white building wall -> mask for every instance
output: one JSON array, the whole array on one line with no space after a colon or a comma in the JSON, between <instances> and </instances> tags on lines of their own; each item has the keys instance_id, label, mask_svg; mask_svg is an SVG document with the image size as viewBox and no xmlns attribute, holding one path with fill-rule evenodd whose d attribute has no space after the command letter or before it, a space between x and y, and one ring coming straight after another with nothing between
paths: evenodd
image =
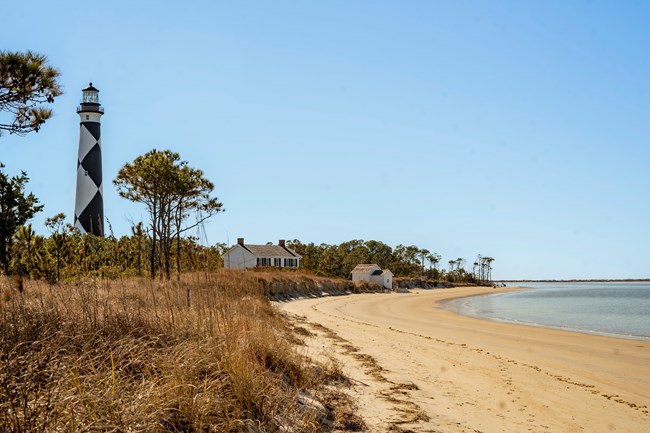
<instances>
[{"instance_id":1,"label":"white building wall","mask_svg":"<svg viewBox=\"0 0 650 433\"><path fill-rule=\"evenodd\" d=\"M371 282L371 273L377 270L381 270L380 266L375 265L375 266L371 268L371 270L363 272L353 272L351 273L353 282L360 281L364 281Z\"/></svg>"},{"instance_id":2,"label":"white building wall","mask_svg":"<svg viewBox=\"0 0 650 433\"><path fill-rule=\"evenodd\" d=\"M231 269L242 269L255 267L257 263L256 257L250 252L244 248L239 245L236 245L224 254L224 268Z\"/></svg>"},{"instance_id":3,"label":"white building wall","mask_svg":"<svg viewBox=\"0 0 650 433\"><path fill-rule=\"evenodd\" d=\"M292 258L295 262L295 266L290 266L286 265L287 261L291 258L288 258L284 257L286 258L281 258L282 267L298 268L300 264L300 259L296 257Z\"/></svg>"},{"instance_id":4,"label":"white building wall","mask_svg":"<svg viewBox=\"0 0 650 433\"><path fill-rule=\"evenodd\" d=\"M90 112L83 111L79 113L79 115L82 123L83 122L95 122L100 123L100 119L103 114L104 113Z\"/></svg>"},{"instance_id":5,"label":"white building wall","mask_svg":"<svg viewBox=\"0 0 650 433\"><path fill-rule=\"evenodd\" d=\"M290 258L284 257L270 256L272 257L261 257L255 258L255 264L257 264L257 259L264 260L266 260L266 264L261 266L275 267L282 268L289 268L293 269L299 267L300 260L295 257ZM293 259L295 262L295 266L289 266L285 264L287 259Z\"/></svg>"},{"instance_id":6,"label":"white building wall","mask_svg":"<svg viewBox=\"0 0 650 433\"><path fill-rule=\"evenodd\" d=\"M392 289L392 281L393 275L391 271L387 270L383 272L379 275L371 275L375 270L381 270L377 265L377 267L368 272L362 273L352 273L352 282L361 281L366 281L372 283L381 285L388 289Z\"/></svg>"},{"instance_id":7,"label":"white building wall","mask_svg":"<svg viewBox=\"0 0 650 433\"><path fill-rule=\"evenodd\" d=\"M392 272L388 271L384 271L382 275L383 277L384 282L383 284L385 288L391 289L393 288L393 284L392 279L393 281L393 276Z\"/></svg>"}]
</instances>

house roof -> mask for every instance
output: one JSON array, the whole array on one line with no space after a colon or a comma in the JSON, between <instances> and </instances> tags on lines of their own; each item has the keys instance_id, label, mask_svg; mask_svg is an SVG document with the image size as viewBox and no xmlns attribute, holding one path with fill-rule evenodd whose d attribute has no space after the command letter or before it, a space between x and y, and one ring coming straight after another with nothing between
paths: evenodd
<instances>
[{"instance_id":1,"label":"house roof","mask_svg":"<svg viewBox=\"0 0 650 433\"><path fill-rule=\"evenodd\" d=\"M352 271L352 273L368 273L370 274L377 270L381 272L381 268L378 265L374 264L358 264Z\"/></svg>"},{"instance_id":2,"label":"house roof","mask_svg":"<svg viewBox=\"0 0 650 433\"><path fill-rule=\"evenodd\" d=\"M301 256L289 249L278 245L260 245L246 244L242 246L257 257L264 257L287 258L301 258Z\"/></svg>"}]
</instances>

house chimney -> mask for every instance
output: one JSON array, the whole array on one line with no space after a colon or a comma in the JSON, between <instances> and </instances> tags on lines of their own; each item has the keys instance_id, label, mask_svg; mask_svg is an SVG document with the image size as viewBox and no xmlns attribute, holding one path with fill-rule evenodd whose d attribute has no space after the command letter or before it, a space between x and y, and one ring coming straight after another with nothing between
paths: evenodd
<instances>
[{"instance_id":1,"label":"house chimney","mask_svg":"<svg viewBox=\"0 0 650 433\"><path fill-rule=\"evenodd\" d=\"M282 239L278 241L279 246L284 247L282 248L286 248L285 245L285 241L286 240Z\"/></svg>"},{"instance_id":2,"label":"house chimney","mask_svg":"<svg viewBox=\"0 0 650 433\"><path fill-rule=\"evenodd\" d=\"M244 246L244 238L237 238L237 243L240 245Z\"/></svg>"}]
</instances>

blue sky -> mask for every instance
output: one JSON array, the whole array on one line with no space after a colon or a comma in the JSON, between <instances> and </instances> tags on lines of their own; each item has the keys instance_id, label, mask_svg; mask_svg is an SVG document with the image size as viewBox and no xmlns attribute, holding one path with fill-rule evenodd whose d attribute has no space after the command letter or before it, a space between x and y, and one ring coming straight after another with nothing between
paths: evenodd
<instances>
[{"instance_id":1,"label":"blue sky","mask_svg":"<svg viewBox=\"0 0 650 433\"><path fill-rule=\"evenodd\" d=\"M3 6L0 49L41 52L60 70L65 93L54 103L55 116L36 134L0 137L0 158L9 174L26 170L32 179L29 186L46 207L32 222L37 231L45 234L44 219L61 211L73 219L79 122L76 107L89 80L98 88L106 113L102 119L105 211L117 236L129 233L130 222L147 218L143 207L120 199L111 182L122 165L153 148L175 150L212 180L227 211L205 225L208 242L233 242L240 236L253 243L299 238L302 242L337 243L352 239L378 239L391 245L414 244L442 254L444 262L463 256L471 262L478 253L495 257L494 278L650 278L650 54L650 3L626 1L463 2L449 1L295 1L224 2L210 1L14 2Z\"/></svg>"}]
</instances>

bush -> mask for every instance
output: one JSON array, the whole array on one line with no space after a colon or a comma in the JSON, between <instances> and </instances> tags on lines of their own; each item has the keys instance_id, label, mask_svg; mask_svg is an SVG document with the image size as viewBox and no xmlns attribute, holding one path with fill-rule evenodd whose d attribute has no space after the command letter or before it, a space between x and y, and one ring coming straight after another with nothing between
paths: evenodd
<instances>
[{"instance_id":1,"label":"bush","mask_svg":"<svg viewBox=\"0 0 650 433\"><path fill-rule=\"evenodd\" d=\"M319 414L300 403L300 393L319 384L321 379L291 345L286 324L264 296L258 284L246 273L185 274L181 282L166 283L144 279L131 279L119 281L85 280L53 286L26 280L24 296L16 293L6 277L0 281L0 366L0 424L7 432L44 431L199 431L230 432L277 431L291 426L296 431L319 432Z\"/></svg>"}]
</instances>

